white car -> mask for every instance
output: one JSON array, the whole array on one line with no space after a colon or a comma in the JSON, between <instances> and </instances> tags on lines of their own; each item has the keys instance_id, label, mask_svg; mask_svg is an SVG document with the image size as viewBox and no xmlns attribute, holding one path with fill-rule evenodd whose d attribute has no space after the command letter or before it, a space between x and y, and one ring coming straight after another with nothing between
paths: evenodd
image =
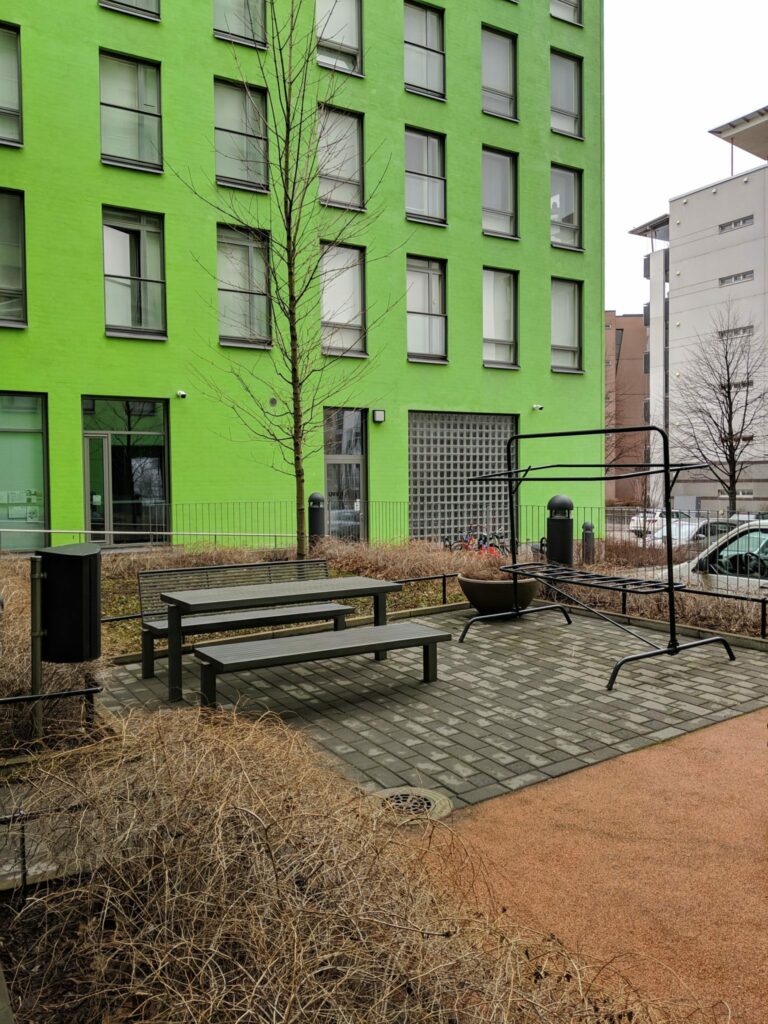
<instances>
[{"instance_id":1,"label":"white car","mask_svg":"<svg viewBox=\"0 0 768 1024\"><path fill-rule=\"evenodd\" d=\"M629 530L635 536L641 538L652 533L663 524L665 517L663 509L644 509L630 519ZM684 521L696 521L698 517L688 512L673 509L671 514L673 522Z\"/></svg>"},{"instance_id":2,"label":"white car","mask_svg":"<svg viewBox=\"0 0 768 1024\"><path fill-rule=\"evenodd\" d=\"M724 519L711 519L699 520L678 518L672 520L671 534L674 547L687 546L696 551L702 550L712 544L717 538L733 531L734 524ZM656 546L663 545L666 541L666 523L663 519L661 524L645 542L650 546Z\"/></svg>"},{"instance_id":3,"label":"white car","mask_svg":"<svg viewBox=\"0 0 768 1024\"><path fill-rule=\"evenodd\" d=\"M768 597L768 520L764 519L738 525L722 536L693 559L675 566L674 575L675 579L694 589L748 593Z\"/></svg>"}]
</instances>

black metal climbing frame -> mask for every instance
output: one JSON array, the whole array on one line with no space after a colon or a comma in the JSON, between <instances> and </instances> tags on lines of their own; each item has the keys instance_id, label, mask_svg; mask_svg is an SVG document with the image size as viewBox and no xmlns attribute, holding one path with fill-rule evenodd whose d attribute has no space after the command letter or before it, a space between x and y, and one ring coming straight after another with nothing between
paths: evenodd
<instances>
[{"instance_id":1,"label":"black metal climbing frame","mask_svg":"<svg viewBox=\"0 0 768 1024\"><path fill-rule=\"evenodd\" d=\"M608 691L613 690L619 671L628 663L661 655L675 656L686 650L711 644L721 644L732 661L736 660L730 644L720 635L680 644L677 635L675 594L684 584L674 582L672 523L672 491L681 471L706 467L704 463L671 463L668 434L658 426L644 426L512 435L506 445L506 470L473 478L480 481L506 481L508 487L510 528L509 533L512 564L501 567L517 583L518 576L532 578L547 586L552 592L576 604L649 646L652 650L627 656L615 662L607 686ZM666 579L645 579L634 577L611 576L552 563L518 562L518 544L516 514L516 497L522 483L530 479L539 482L559 482L608 481L653 476L661 477L664 492L663 505L666 528ZM594 463L561 463L515 468L513 457L519 441L642 433L656 433L662 442L662 461L635 464L614 462ZM639 594L666 594L669 613L669 631L667 644L662 646L560 589L564 584ZM546 605L502 614L474 616L459 637L462 643L470 626L479 621L515 617L536 612L558 609L570 620L563 605ZM566 470L600 470L598 475L558 475Z\"/></svg>"}]
</instances>

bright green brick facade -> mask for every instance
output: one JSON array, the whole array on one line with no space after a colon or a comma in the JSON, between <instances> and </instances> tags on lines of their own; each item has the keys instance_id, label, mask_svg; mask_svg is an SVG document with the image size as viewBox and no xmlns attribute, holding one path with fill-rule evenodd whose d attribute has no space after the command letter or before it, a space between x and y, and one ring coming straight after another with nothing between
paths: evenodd
<instances>
[{"instance_id":1,"label":"bright green brick facade","mask_svg":"<svg viewBox=\"0 0 768 1024\"><path fill-rule=\"evenodd\" d=\"M517 413L522 431L594 428L603 423L602 10L601 0L584 0L583 28L550 17L548 0L445 0L446 101L410 94L403 87L403 9L401 0L362 0L364 77L347 76L341 106L364 113L367 180L383 179L375 202L379 211L355 241L367 247L366 290L371 315L393 302L393 307L369 335L370 370L356 387L354 405L386 409L386 423L368 427L368 495L371 500L408 501L408 410ZM50 0L4 0L1 20L21 28L24 142L21 149L0 145L0 188L20 190L25 196L28 327L0 327L0 390L47 394L50 527L81 528L84 521L81 395L168 399L171 501L175 502L291 499L291 478L273 472L265 445L227 443L228 413L204 397L193 373L200 360L220 360L216 309L216 214L179 179L190 176L201 190L214 189L213 77L239 78L231 45L212 36L212 0L163 0L159 23L106 9L93 0L63 0L52 16ZM165 342L105 337L102 236L102 205L164 214L168 338ZM108 167L100 162L99 49L157 61L162 67L164 174ZM405 275L407 253L447 261L448 362L444 365L409 364L406 357ZM414 224L404 219L404 126L445 134L448 227ZM519 366L516 371L482 367L482 266L519 271ZM519 124L481 113L480 25L517 34ZM519 241L482 236L481 146L518 153ZM553 276L583 281L583 374L555 373L550 368L550 281ZM583 169L583 252L557 250L550 245L548 181L552 162ZM550 49L583 57L583 141L550 131ZM602 505L602 485L560 486L528 485L522 502L535 505L564 488L579 505ZM522 450L522 461L554 461L562 449L549 442ZM254 50L238 45L237 58L250 82L260 82ZM308 465L308 490L323 490L322 454ZM601 461L601 445L589 442L578 451L587 461ZM240 358L270 363L269 351L245 351Z\"/></svg>"}]
</instances>

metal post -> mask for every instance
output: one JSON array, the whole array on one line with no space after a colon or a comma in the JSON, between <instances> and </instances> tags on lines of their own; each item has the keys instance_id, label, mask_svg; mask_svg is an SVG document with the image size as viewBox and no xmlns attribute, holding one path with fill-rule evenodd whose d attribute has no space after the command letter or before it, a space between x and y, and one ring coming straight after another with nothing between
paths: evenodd
<instances>
[{"instance_id":1,"label":"metal post","mask_svg":"<svg viewBox=\"0 0 768 1024\"><path fill-rule=\"evenodd\" d=\"M584 521L582 528L582 561L585 565L594 563L595 549L595 536L593 523Z\"/></svg>"},{"instance_id":2,"label":"metal post","mask_svg":"<svg viewBox=\"0 0 768 1024\"><path fill-rule=\"evenodd\" d=\"M666 530L666 552L669 627L669 647L675 651L678 646L676 631L676 619L673 548L671 507L672 503L672 485L670 471L670 453L669 438L667 432L656 428L662 439L662 455L664 467L664 507Z\"/></svg>"},{"instance_id":3,"label":"metal post","mask_svg":"<svg viewBox=\"0 0 768 1024\"><path fill-rule=\"evenodd\" d=\"M42 623L42 557L34 554L30 560L31 606L31 694L36 695L42 693L42 640L43 636ZM32 708L33 731L35 739L42 739L43 735L42 701L34 701Z\"/></svg>"},{"instance_id":4,"label":"metal post","mask_svg":"<svg viewBox=\"0 0 768 1024\"><path fill-rule=\"evenodd\" d=\"M767 615L766 598L761 598L761 628L760 626L761 634L761 638L766 639Z\"/></svg>"},{"instance_id":5,"label":"metal post","mask_svg":"<svg viewBox=\"0 0 768 1024\"><path fill-rule=\"evenodd\" d=\"M442 604L447 606L447 575L444 573L442 577Z\"/></svg>"}]
</instances>

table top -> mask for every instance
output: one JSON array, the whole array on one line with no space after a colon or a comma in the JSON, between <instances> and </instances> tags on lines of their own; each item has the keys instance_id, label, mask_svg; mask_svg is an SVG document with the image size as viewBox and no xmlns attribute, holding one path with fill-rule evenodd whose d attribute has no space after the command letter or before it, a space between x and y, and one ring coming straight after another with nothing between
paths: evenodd
<instances>
[{"instance_id":1,"label":"table top","mask_svg":"<svg viewBox=\"0 0 768 1024\"><path fill-rule=\"evenodd\" d=\"M185 613L262 607L357 596L361 597L400 591L403 585L396 582L357 576L330 578L241 586L234 586L167 592L160 594L162 602L179 607Z\"/></svg>"}]
</instances>

